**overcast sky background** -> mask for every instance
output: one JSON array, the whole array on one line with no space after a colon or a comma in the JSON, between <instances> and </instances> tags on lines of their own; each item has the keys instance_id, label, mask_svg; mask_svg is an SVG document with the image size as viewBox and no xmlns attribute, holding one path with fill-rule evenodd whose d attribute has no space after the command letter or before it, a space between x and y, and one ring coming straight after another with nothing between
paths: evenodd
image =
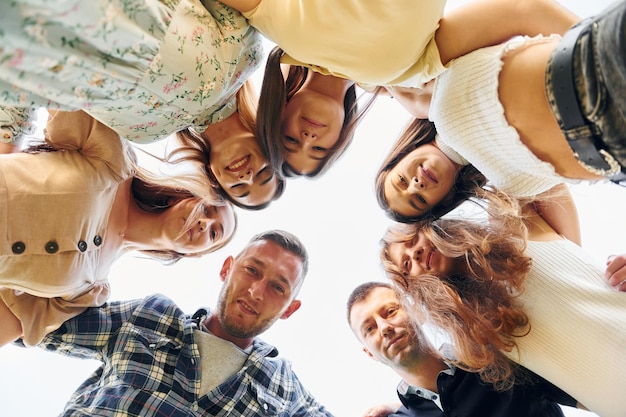
<instances>
[{"instance_id":1,"label":"overcast sky background","mask_svg":"<svg viewBox=\"0 0 626 417\"><path fill-rule=\"evenodd\" d=\"M253 234L273 228L285 229L297 235L307 246L312 261L309 273L300 295L303 307L288 320L279 322L261 337L279 348L281 355L292 360L294 369L310 391L337 416L360 416L369 406L396 400L395 389L398 378L392 371L366 357L347 324L345 302L352 289L362 282L384 279L378 258L379 240L390 223L379 208L374 195L374 176L383 158L408 120L408 115L394 100L381 97L358 129L352 147L331 171L318 180L298 179L289 181L284 196L261 212L238 212L239 226L233 241L221 250L197 260L186 259L174 266L166 267L156 262L127 255L118 262L111 272L112 300L139 298L157 292L166 294L191 315L199 306L214 306L221 284L218 274L223 261L229 255L236 255ZM34 349L24 349L8 346L0 349L0 417L53 416L59 414L73 391L98 366L98 362L72 359ZM626 190L612 184L580 185L572 187L581 218L584 247L602 262L611 254L626 251L623 234L626 229ZM601 12L611 1L568 0L561 2L582 17ZM595 415L567 408L567 417ZM467 0L448 1L448 9L467 2Z\"/></svg>"}]
</instances>

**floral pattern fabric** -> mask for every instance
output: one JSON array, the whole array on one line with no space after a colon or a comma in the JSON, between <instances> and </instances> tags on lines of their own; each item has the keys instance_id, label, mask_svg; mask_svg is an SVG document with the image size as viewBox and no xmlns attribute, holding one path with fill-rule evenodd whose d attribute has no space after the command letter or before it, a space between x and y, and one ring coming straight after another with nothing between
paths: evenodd
<instances>
[{"instance_id":1,"label":"floral pattern fabric","mask_svg":"<svg viewBox=\"0 0 626 417\"><path fill-rule=\"evenodd\" d=\"M0 141L17 142L32 129L30 121L33 107L70 110L82 109L129 140L144 144L161 139L178 130L189 127L202 131L210 124L223 119L236 111L235 94L244 82L260 66L263 51L261 37L238 12L214 0L11 0L0 4Z\"/></svg>"}]
</instances>

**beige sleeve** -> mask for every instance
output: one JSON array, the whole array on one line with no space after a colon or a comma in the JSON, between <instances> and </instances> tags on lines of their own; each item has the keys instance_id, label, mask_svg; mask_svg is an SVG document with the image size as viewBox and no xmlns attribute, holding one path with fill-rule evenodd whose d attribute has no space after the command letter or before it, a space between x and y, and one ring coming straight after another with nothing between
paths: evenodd
<instances>
[{"instance_id":1,"label":"beige sleeve","mask_svg":"<svg viewBox=\"0 0 626 417\"><path fill-rule=\"evenodd\" d=\"M86 308L100 306L108 299L110 290L108 282L103 282L95 285L88 291L78 296L67 299L58 297L52 298L37 297L27 293L7 288L0 288L0 297L21 323L23 331L23 341L26 346L34 346L41 342L44 336L57 329L66 321L82 313Z\"/></svg>"}]
</instances>

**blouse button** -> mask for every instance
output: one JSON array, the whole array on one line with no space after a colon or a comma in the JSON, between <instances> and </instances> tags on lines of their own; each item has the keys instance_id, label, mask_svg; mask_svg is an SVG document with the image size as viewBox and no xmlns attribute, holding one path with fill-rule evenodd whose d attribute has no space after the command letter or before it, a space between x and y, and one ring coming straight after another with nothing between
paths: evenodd
<instances>
[{"instance_id":1,"label":"blouse button","mask_svg":"<svg viewBox=\"0 0 626 417\"><path fill-rule=\"evenodd\" d=\"M80 252L85 252L87 249L87 244L84 240L80 240L78 243L78 248Z\"/></svg>"},{"instance_id":2,"label":"blouse button","mask_svg":"<svg viewBox=\"0 0 626 417\"><path fill-rule=\"evenodd\" d=\"M25 245L23 242L19 241L12 244L12 252L15 254L20 254L24 252L25 250Z\"/></svg>"},{"instance_id":3,"label":"blouse button","mask_svg":"<svg viewBox=\"0 0 626 417\"><path fill-rule=\"evenodd\" d=\"M98 235L96 235L93 240L93 241L96 246L100 246L102 243L102 237Z\"/></svg>"},{"instance_id":4,"label":"blouse button","mask_svg":"<svg viewBox=\"0 0 626 417\"><path fill-rule=\"evenodd\" d=\"M46 243L45 248L46 252L50 254L56 253L58 250L58 244L54 241L48 241L50 242Z\"/></svg>"}]
</instances>

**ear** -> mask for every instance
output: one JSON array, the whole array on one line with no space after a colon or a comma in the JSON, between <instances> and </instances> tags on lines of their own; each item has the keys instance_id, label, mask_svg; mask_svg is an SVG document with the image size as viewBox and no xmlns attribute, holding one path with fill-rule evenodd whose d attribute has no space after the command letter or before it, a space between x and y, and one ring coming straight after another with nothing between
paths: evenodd
<instances>
[{"instance_id":1,"label":"ear","mask_svg":"<svg viewBox=\"0 0 626 417\"><path fill-rule=\"evenodd\" d=\"M299 309L301 305L301 301L296 299L291 302L291 303L280 317L280 319L286 319L290 317L293 313Z\"/></svg>"},{"instance_id":2,"label":"ear","mask_svg":"<svg viewBox=\"0 0 626 417\"><path fill-rule=\"evenodd\" d=\"M366 347L362 347L363 352L369 357L375 361L379 362L378 361L378 360Z\"/></svg>"},{"instance_id":3,"label":"ear","mask_svg":"<svg viewBox=\"0 0 626 417\"><path fill-rule=\"evenodd\" d=\"M234 261L234 259L232 256L228 256L224 262L220 272L220 277L223 283L226 279Z\"/></svg>"}]
</instances>

